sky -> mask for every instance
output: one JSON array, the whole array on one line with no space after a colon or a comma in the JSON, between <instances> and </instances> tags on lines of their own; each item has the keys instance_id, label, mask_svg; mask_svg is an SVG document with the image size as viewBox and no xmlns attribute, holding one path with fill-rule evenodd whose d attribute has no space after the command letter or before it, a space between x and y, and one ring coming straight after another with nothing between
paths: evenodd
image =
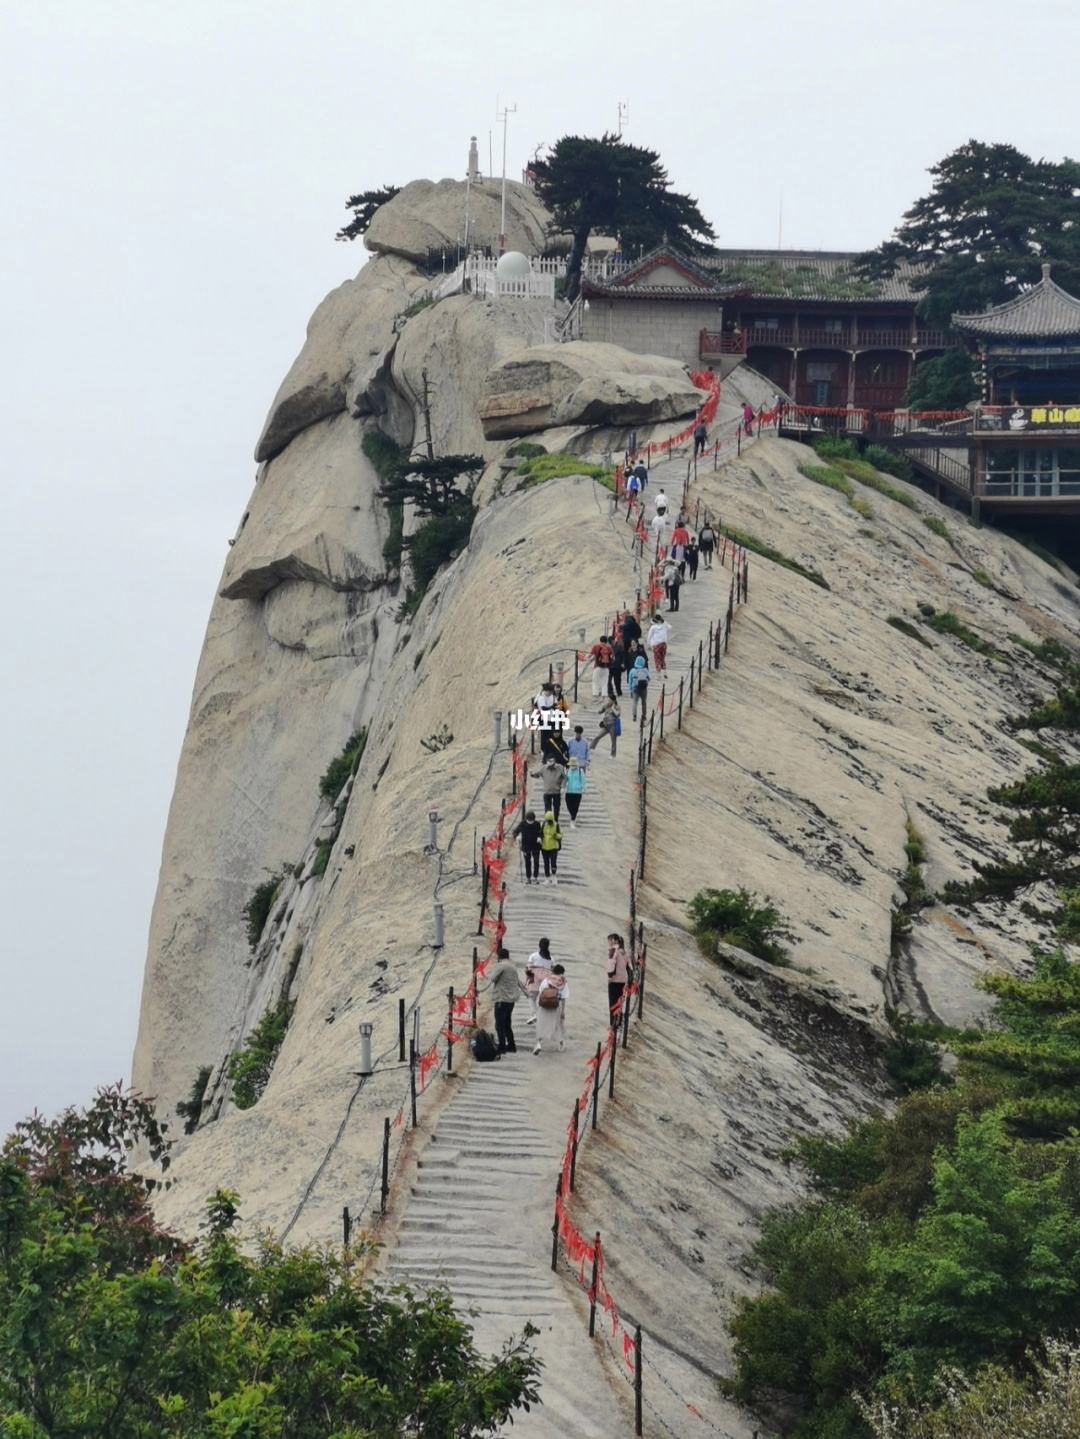
<instances>
[{"instance_id":1,"label":"sky","mask_svg":"<svg viewBox=\"0 0 1080 1439\"><path fill-rule=\"evenodd\" d=\"M254 479L252 449L275 389L296 354L314 304L364 262L361 246L334 243L348 193L390 182L464 175L470 133L478 134L483 167L498 103L516 105L508 132L509 173L562 134L613 130L620 100L629 104L626 138L659 150L675 186L695 195L725 246L775 246L799 247L864 248L882 240L927 185L926 168L971 136L1058 158L1080 133L1080 95L1074 73L1080 22L1071 3L910 0L902 7L824 0L708 0L658 8L627 0L548 0L540 6L339 0L36 0L0 6L0 394L5 502L0 590L0 871L7 886L0 960L0 1136L35 1107L51 1113L130 1073L148 925L168 807L204 626L225 554Z\"/></svg>"}]
</instances>

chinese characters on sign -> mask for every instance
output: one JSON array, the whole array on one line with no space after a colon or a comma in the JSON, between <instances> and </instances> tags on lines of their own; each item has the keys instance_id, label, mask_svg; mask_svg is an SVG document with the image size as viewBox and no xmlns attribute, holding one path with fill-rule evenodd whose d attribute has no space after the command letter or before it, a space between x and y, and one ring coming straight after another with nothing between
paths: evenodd
<instances>
[{"instance_id":1,"label":"chinese characters on sign","mask_svg":"<svg viewBox=\"0 0 1080 1439\"><path fill-rule=\"evenodd\" d=\"M1043 406L1030 409L1030 419L1032 424L1080 424L1080 406L1063 407L1055 406Z\"/></svg>"},{"instance_id":2,"label":"chinese characters on sign","mask_svg":"<svg viewBox=\"0 0 1080 1439\"><path fill-rule=\"evenodd\" d=\"M528 713L519 708L515 711L509 711L509 721L511 729L538 731L566 730L569 726L569 716L559 708L541 709L537 707Z\"/></svg>"}]
</instances>

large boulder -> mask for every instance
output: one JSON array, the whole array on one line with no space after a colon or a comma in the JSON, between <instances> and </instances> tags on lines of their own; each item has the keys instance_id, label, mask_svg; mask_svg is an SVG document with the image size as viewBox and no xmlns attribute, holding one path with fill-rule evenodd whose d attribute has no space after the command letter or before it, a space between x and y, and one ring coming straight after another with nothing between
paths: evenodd
<instances>
[{"instance_id":1,"label":"large boulder","mask_svg":"<svg viewBox=\"0 0 1080 1439\"><path fill-rule=\"evenodd\" d=\"M346 414L339 414L308 427L288 448L263 467L247 516L225 566L220 592L224 599L259 599L285 580L309 580L336 590L369 589L385 580L387 567L381 549L388 532L388 516L378 492L378 478L361 448L362 426Z\"/></svg>"},{"instance_id":2,"label":"large boulder","mask_svg":"<svg viewBox=\"0 0 1080 1439\"><path fill-rule=\"evenodd\" d=\"M308 325L305 343L276 393L255 450L255 459L261 463L279 453L300 430L355 405L382 368L394 343L399 318L431 282L408 262L392 256L370 260L354 279L342 283L318 305Z\"/></svg>"},{"instance_id":3,"label":"large boulder","mask_svg":"<svg viewBox=\"0 0 1080 1439\"><path fill-rule=\"evenodd\" d=\"M464 181L445 179L438 182L418 180L405 185L397 195L376 211L364 236L365 246L376 254L401 256L421 264L440 251L458 251L465 239L466 195L468 190L469 247L498 247L501 211L501 181L490 178L467 185ZM547 242L550 215L531 189L516 182L507 182L506 228L507 248L537 255Z\"/></svg>"},{"instance_id":4,"label":"large boulder","mask_svg":"<svg viewBox=\"0 0 1080 1439\"><path fill-rule=\"evenodd\" d=\"M484 435L489 439L514 437L554 426L578 424L644 424L664 421L695 413L703 397L680 362L659 356L639 355L611 344L582 341L538 346L512 355L489 370L479 406Z\"/></svg>"}]
</instances>

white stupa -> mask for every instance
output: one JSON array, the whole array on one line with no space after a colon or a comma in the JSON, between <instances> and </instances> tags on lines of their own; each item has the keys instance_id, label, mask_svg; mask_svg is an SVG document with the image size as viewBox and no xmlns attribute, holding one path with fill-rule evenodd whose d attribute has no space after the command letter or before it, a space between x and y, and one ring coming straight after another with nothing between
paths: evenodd
<instances>
[{"instance_id":1,"label":"white stupa","mask_svg":"<svg viewBox=\"0 0 1080 1439\"><path fill-rule=\"evenodd\" d=\"M531 271L530 261L524 253L516 251L507 251L499 257L496 267L496 274L499 281L506 282L522 282L529 278Z\"/></svg>"}]
</instances>

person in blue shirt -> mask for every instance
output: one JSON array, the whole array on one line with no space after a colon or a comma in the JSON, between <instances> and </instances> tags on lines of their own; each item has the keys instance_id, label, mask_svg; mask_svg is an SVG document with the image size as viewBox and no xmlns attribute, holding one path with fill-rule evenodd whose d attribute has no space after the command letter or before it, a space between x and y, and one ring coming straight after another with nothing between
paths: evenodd
<instances>
[{"instance_id":1,"label":"person in blue shirt","mask_svg":"<svg viewBox=\"0 0 1080 1439\"><path fill-rule=\"evenodd\" d=\"M576 759L583 770L588 767L590 752L588 741L584 738L582 725L574 726L573 736L568 742L568 759Z\"/></svg>"},{"instance_id":2,"label":"person in blue shirt","mask_svg":"<svg viewBox=\"0 0 1080 1439\"><path fill-rule=\"evenodd\" d=\"M565 799L571 820L571 829L576 829L576 818L585 789L586 783L586 771L575 758L571 757L567 774Z\"/></svg>"},{"instance_id":3,"label":"person in blue shirt","mask_svg":"<svg viewBox=\"0 0 1080 1439\"><path fill-rule=\"evenodd\" d=\"M646 660L643 655L639 655L634 661L634 665L629 674L628 681L632 698L632 719L636 719L640 702L641 709L642 723L646 713L649 678L650 678Z\"/></svg>"}]
</instances>

